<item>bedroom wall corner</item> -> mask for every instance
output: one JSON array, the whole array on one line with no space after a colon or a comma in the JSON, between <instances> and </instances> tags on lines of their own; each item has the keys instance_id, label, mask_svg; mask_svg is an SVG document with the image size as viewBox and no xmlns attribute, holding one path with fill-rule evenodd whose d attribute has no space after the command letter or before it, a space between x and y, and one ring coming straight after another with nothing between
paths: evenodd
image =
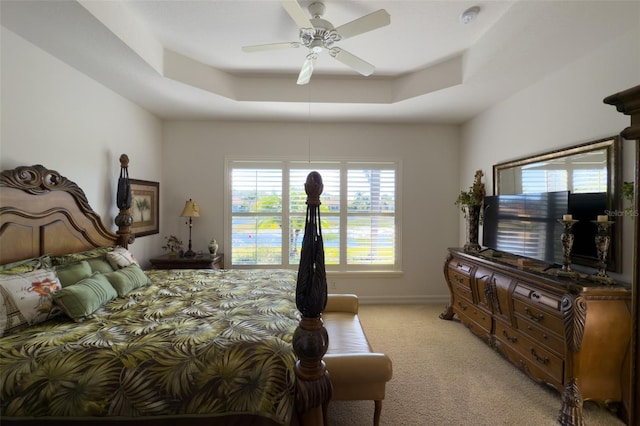
<instances>
[{"instance_id":1,"label":"bedroom wall corner","mask_svg":"<svg viewBox=\"0 0 640 426\"><path fill-rule=\"evenodd\" d=\"M157 117L10 31L1 27L1 79L2 95L0 103L0 166L2 170L25 165L41 164L60 173L78 184L85 192L92 208L101 216L107 227L115 230L114 219L118 212L115 202L116 185L119 172L119 158L122 153L129 154L131 178L161 181L162 123ZM130 248L136 256L145 259L152 247L161 245L158 235L140 238Z\"/></svg>"}]
</instances>

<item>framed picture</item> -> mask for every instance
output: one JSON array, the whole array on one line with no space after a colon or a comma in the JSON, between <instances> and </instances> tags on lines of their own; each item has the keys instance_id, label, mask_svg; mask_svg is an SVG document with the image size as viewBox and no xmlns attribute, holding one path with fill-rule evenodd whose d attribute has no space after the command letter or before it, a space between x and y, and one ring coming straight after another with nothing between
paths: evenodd
<instances>
[{"instance_id":1,"label":"framed picture","mask_svg":"<svg viewBox=\"0 0 640 426\"><path fill-rule=\"evenodd\" d=\"M132 233L137 237L159 233L159 183L145 180L130 179L132 197L131 210L133 221L131 228Z\"/></svg>"}]
</instances>

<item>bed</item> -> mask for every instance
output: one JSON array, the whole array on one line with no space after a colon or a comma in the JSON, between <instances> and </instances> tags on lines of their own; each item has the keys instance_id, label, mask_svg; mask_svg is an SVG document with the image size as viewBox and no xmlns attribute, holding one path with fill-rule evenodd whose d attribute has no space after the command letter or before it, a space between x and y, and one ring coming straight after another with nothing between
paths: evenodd
<instances>
[{"instance_id":1,"label":"bed","mask_svg":"<svg viewBox=\"0 0 640 426\"><path fill-rule=\"evenodd\" d=\"M3 424L60 424L98 422L102 424L313 425L322 424L322 410L331 396L331 384L322 359L328 343L320 314L326 303L326 277L300 279L321 269L318 264L301 264L298 270L142 270L128 249L131 237L126 207L119 204L118 231L110 231L88 204L85 194L75 183L56 172L37 164L4 171L0 177L0 307L0 406ZM318 206L322 187L321 182L308 181L309 207ZM24 300L31 302L30 312L15 306ZM121 158L121 170L128 168L128 158ZM322 261L323 252L310 254Z\"/></svg>"}]
</instances>

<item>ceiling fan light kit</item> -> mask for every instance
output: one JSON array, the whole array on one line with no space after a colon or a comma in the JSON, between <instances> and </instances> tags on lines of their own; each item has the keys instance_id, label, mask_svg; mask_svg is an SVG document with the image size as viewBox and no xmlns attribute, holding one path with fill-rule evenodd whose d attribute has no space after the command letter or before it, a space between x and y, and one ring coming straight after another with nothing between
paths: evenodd
<instances>
[{"instance_id":1,"label":"ceiling fan light kit","mask_svg":"<svg viewBox=\"0 0 640 426\"><path fill-rule=\"evenodd\" d=\"M312 2L307 9L313 18L309 19L297 1L287 0L281 0L282 6L300 29L299 34L300 42L275 43L242 47L243 52L253 52L289 48L306 47L310 50L304 61L298 77L297 84L302 85L309 83L319 53L326 50L330 56L365 76L371 75L375 69L373 65L354 55L333 45L341 40L380 28L390 24L390 16L383 8L377 11L354 20L335 28L329 21L322 19L326 6L321 2Z\"/></svg>"}]
</instances>

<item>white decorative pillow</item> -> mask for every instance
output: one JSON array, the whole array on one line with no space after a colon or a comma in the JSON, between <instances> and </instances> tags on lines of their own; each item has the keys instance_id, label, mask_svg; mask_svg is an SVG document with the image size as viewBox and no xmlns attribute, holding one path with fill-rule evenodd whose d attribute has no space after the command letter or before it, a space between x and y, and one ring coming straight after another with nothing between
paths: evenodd
<instances>
[{"instance_id":1,"label":"white decorative pillow","mask_svg":"<svg viewBox=\"0 0 640 426\"><path fill-rule=\"evenodd\" d=\"M50 269L40 269L16 275L0 275L0 336L11 330L22 326L31 325L42 322L61 313L60 309L53 302L51 294L61 289L61 285L54 270Z\"/></svg>"},{"instance_id":2,"label":"white decorative pillow","mask_svg":"<svg viewBox=\"0 0 640 426\"><path fill-rule=\"evenodd\" d=\"M108 261L115 270L121 269L133 264L139 265L139 264L135 257L126 249L122 247L116 247L110 252L105 255Z\"/></svg>"}]
</instances>

